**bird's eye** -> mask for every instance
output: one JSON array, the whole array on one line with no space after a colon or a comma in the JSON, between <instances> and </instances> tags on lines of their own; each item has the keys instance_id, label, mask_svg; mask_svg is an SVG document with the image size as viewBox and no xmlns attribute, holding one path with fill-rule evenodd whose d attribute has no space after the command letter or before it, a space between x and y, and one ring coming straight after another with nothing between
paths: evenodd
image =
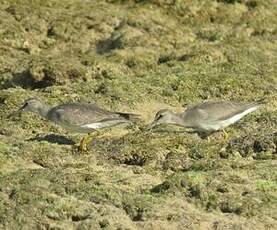
<instances>
[{"instance_id":1,"label":"bird's eye","mask_svg":"<svg viewBox=\"0 0 277 230\"><path fill-rule=\"evenodd\" d=\"M158 116L157 114L155 119L157 120L161 118L162 116L162 114L158 114Z\"/></svg>"},{"instance_id":2,"label":"bird's eye","mask_svg":"<svg viewBox=\"0 0 277 230\"><path fill-rule=\"evenodd\" d=\"M23 108L27 107L28 106L28 102L26 102L23 106Z\"/></svg>"}]
</instances>

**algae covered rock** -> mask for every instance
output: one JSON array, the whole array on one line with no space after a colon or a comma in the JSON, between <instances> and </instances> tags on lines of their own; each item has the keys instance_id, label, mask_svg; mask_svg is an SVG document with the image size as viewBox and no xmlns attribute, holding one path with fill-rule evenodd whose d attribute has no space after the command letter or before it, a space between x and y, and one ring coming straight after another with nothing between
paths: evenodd
<instances>
[{"instance_id":1,"label":"algae covered rock","mask_svg":"<svg viewBox=\"0 0 277 230\"><path fill-rule=\"evenodd\" d=\"M80 0L1 0L0 5L0 224L1 229L249 229L277 229L276 142L277 74L276 69L276 4L274 0L209 0L205 1L157 0L105 0L84 1ZM38 97L52 105L73 102L89 102L114 111L123 111L140 114L142 120L140 124L123 129L119 127L103 132L103 136L95 137L90 144L90 150L83 154L78 153L73 145L80 139L81 135L68 132L38 116L28 113L8 118L9 114L17 110L26 98ZM151 130L148 126L159 109L170 109L177 112L183 111L186 106L208 100L254 101L264 98L267 102L262 108L226 129L229 139L223 139L220 132L211 135L210 140L202 139L187 130L170 126L161 126Z\"/></svg>"}]
</instances>

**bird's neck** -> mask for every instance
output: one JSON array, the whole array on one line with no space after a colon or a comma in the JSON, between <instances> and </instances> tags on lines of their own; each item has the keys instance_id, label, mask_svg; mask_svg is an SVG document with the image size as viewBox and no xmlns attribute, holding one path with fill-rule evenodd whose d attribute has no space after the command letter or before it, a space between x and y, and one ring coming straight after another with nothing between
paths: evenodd
<instances>
[{"instance_id":1,"label":"bird's neck","mask_svg":"<svg viewBox=\"0 0 277 230\"><path fill-rule=\"evenodd\" d=\"M172 115L173 117L172 122L176 125L186 127L189 125L183 120L181 115L183 114L179 113L173 113Z\"/></svg>"},{"instance_id":2,"label":"bird's neck","mask_svg":"<svg viewBox=\"0 0 277 230\"><path fill-rule=\"evenodd\" d=\"M47 118L47 115L50 109L51 108L47 105L45 104L39 108L37 112L39 115L45 118Z\"/></svg>"}]
</instances>

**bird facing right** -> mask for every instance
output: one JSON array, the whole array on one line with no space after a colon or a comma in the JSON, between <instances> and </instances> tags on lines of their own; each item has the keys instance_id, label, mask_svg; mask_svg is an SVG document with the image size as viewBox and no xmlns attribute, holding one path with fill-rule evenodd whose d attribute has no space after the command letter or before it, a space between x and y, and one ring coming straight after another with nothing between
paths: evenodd
<instances>
[{"instance_id":1,"label":"bird facing right","mask_svg":"<svg viewBox=\"0 0 277 230\"><path fill-rule=\"evenodd\" d=\"M210 102L204 102L196 105L187 109L181 113L175 113L169 110L165 109L158 111L155 116L154 120L150 126L151 128L161 124L171 124L180 126L191 129L196 132L201 136L207 136L212 133L219 130L223 130L230 125L238 121L243 117L248 114L256 110L263 104L263 99L255 102L232 102L228 101Z\"/></svg>"}]
</instances>

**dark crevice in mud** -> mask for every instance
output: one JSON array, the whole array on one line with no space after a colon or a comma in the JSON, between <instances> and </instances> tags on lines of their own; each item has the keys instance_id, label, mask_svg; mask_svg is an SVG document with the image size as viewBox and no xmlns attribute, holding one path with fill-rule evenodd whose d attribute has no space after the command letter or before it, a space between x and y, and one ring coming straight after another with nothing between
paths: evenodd
<instances>
[{"instance_id":1,"label":"dark crevice in mud","mask_svg":"<svg viewBox=\"0 0 277 230\"><path fill-rule=\"evenodd\" d=\"M175 57L170 55L161 55L158 60L158 64L161 64L166 63L175 59Z\"/></svg>"},{"instance_id":2,"label":"dark crevice in mud","mask_svg":"<svg viewBox=\"0 0 277 230\"><path fill-rule=\"evenodd\" d=\"M199 199L201 199L201 192L202 192L200 187L196 185L194 186L190 186L188 189L188 196L192 198Z\"/></svg>"},{"instance_id":3,"label":"dark crevice in mud","mask_svg":"<svg viewBox=\"0 0 277 230\"><path fill-rule=\"evenodd\" d=\"M15 15L16 13L16 7L13 5L11 5L5 9L5 11L12 15Z\"/></svg>"},{"instance_id":4,"label":"dark crevice in mud","mask_svg":"<svg viewBox=\"0 0 277 230\"><path fill-rule=\"evenodd\" d=\"M251 156L251 154L254 159L273 159L276 157L277 151L277 132L273 133L268 133L263 135L247 136L243 136L238 138L231 141L226 148L226 152L228 153L239 152L242 157L246 157Z\"/></svg>"},{"instance_id":5,"label":"dark crevice in mud","mask_svg":"<svg viewBox=\"0 0 277 230\"><path fill-rule=\"evenodd\" d=\"M245 4L248 8L250 10L256 8L258 5L257 1L253 0L248 1L238 0L217 0L217 2L220 2L226 4L237 4L235 3Z\"/></svg>"},{"instance_id":6,"label":"dark crevice in mud","mask_svg":"<svg viewBox=\"0 0 277 230\"><path fill-rule=\"evenodd\" d=\"M11 5L5 9L6 12L13 16L16 21L21 21L22 18L17 14L17 7L15 5Z\"/></svg>"},{"instance_id":7,"label":"dark crevice in mud","mask_svg":"<svg viewBox=\"0 0 277 230\"><path fill-rule=\"evenodd\" d=\"M150 192L155 193L162 193L170 189L171 185L171 183L167 181L164 181L164 182L158 185L157 185L151 189L150 188Z\"/></svg>"},{"instance_id":8,"label":"dark crevice in mud","mask_svg":"<svg viewBox=\"0 0 277 230\"><path fill-rule=\"evenodd\" d=\"M123 34L120 32L118 31L126 24L123 20L122 22L120 22L118 26L114 27L114 30L110 37L106 39L100 40L96 45L96 52L99 54L103 54L108 53L115 49L122 49L124 46L123 38Z\"/></svg>"},{"instance_id":9,"label":"dark crevice in mud","mask_svg":"<svg viewBox=\"0 0 277 230\"><path fill-rule=\"evenodd\" d=\"M224 213L233 213L239 215L242 213L242 208L240 207L231 207L231 205L227 203L223 202L220 207L220 211Z\"/></svg>"},{"instance_id":10,"label":"dark crevice in mud","mask_svg":"<svg viewBox=\"0 0 277 230\"><path fill-rule=\"evenodd\" d=\"M0 97L0 104L4 104L6 100L6 98Z\"/></svg>"},{"instance_id":11,"label":"dark crevice in mud","mask_svg":"<svg viewBox=\"0 0 277 230\"><path fill-rule=\"evenodd\" d=\"M48 215L46 215L46 217L52 220L57 221L61 220L61 218L59 217Z\"/></svg>"},{"instance_id":12,"label":"dark crevice in mud","mask_svg":"<svg viewBox=\"0 0 277 230\"><path fill-rule=\"evenodd\" d=\"M194 54L183 54L185 55L178 56L177 59L179 61L187 61L191 58L195 56Z\"/></svg>"},{"instance_id":13,"label":"dark crevice in mud","mask_svg":"<svg viewBox=\"0 0 277 230\"><path fill-rule=\"evenodd\" d=\"M10 193L9 194L9 199L11 200L15 200L17 195L17 190L16 189L12 189Z\"/></svg>"},{"instance_id":14,"label":"dark crevice in mud","mask_svg":"<svg viewBox=\"0 0 277 230\"><path fill-rule=\"evenodd\" d=\"M35 78L29 69L28 69L19 73L15 73L13 76L13 78L4 85L4 88L8 88L14 86L19 86L25 89L36 89L45 88L54 85L55 83L49 73L44 68L42 71L43 75L44 75L42 79L40 80L35 79Z\"/></svg>"},{"instance_id":15,"label":"dark crevice in mud","mask_svg":"<svg viewBox=\"0 0 277 230\"><path fill-rule=\"evenodd\" d=\"M106 95L108 93L109 89L107 85L108 84L106 84L103 82L104 83L100 83L98 87L94 90L95 94L99 94Z\"/></svg>"},{"instance_id":16,"label":"dark crevice in mud","mask_svg":"<svg viewBox=\"0 0 277 230\"><path fill-rule=\"evenodd\" d=\"M81 216L83 215L75 215L71 216L71 220L74 222L77 222L85 220L90 218L90 214L85 215Z\"/></svg>"},{"instance_id":17,"label":"dark crevice in mud","mask_svg":"<svg viewBox=\"0 0 277 230\"><path fill-rule=\"evenodd\" d=\"M162 64L172 61L178 61L183 62L187 61L195 55L191 54L185 54L177 56L178 55L170 54L172 55L168 54L170 55L161 55L158 60L157 63L158 64Z\"/></svg>"},{"instance_id":18,"label":"dark crevice in mud","mask_svg":"<svg viewBox=\"0 0 277 230\"><path fill-rule=\"evenodd\" d=\"M247 1L245 4L248 8L250 10L256 8L258 5L257 1L253 1L255 0L251 1Z\"/></svg>"},{"instance_id":19,"label":"dark crevice in mud","mask_svg":"<svg viewBox=\"0 0 277 230\"><path fill-rule=\"evenodd\" d=\"M104 40L99 41L96 46L96 52L99 54L103 54L108 53L115 49L119 49L123 48L122 35L120 34L116 34L118 35L113 35L109 38Z\"/></svg>"},{"instance_id":20,"label":"dark crevice in mud","mask_svg":"<svg viewBox=\"0 0 277 230\"><path fill-rule=\"evenodd\" d=\"M144 220L143 218L144 210L135 206L129 205L130 204L125 204L124 203L123 208L128 216L129 216L131 220L135 222L139 221L143 221Z\"/></svg>"},{"instance_id":21,"label":"dark crevice in mud","mask_svg":"<svg viewBox=\"0 0 277 230\"><path fill-rule=\"evenodd\" d=\"M49 28L47 30L47 37L54 37L56 34L54 30L54 27L53 26L49 26Z\"/></svg>"},{"instance_id":22,"label":"dark crevice in mud","mask_svg":"<svg viewBox=\"0 0 277 230\"><path fill-rule=\"evenodd\" d=\"M205 40L209 42L215 42L219 40L220 40L217 34L209 33L201 31L201 32L196 33L197 37L200 39Z\"/></svg>"},{"instance_id":23,"label":"dark crevice in mud","mask_svg":"<svg viewBox=\"0 0 277 230\"><path fill-rule=\"evenodd\" d=\"M44 168L47 168L49 166L47 165L43 162L40 161L42 160L34 159L33 158L33 163L34 163Z\"/></svg>"},{"instance_id":24,"label":"dark crevice in mud","mask_svg":"<svg viewBox=\"0 0 277 230\"><path fill-rule=\"evenodd\" d=\"M102 220L99 222L100 229L101 228L107 228L109 225L109 221L106 219Z\"/></svg>"},{"instance_id":25,"label":"dark crevice in mud","mask_svg":"<svg viewBox=\"0 0 277 230\"><path fill-rule=\"evenodd\" d=\"M122 163L124 164L131 165L144 166L147 160L146 158L139 156L141 155L135 154L131 157L133 158L125 159L124 159Z\"/></svg>"},{"instance_id":26,"label":"dark crevice in mud","mask_svg":"<svg viewBox=\"0 0 277 230\"><path fill-rule=\"evenodd\" d=\"M4 83L2 87L4 89L11 88L9 87L19 86L25 89L32 89L30 90L46 88L50 86L66 84L69 79L73 81L80 78L85 81L86 79L83 78L83 74L81 70L77 68L68 68L65 66L59 66L59 67L44 65L34 65L21 72L13 73L13 77L9 80Z\"/></svg>"},{"instance_id":27,"label":"dark crevice in mud","mask_svg":"<svg viewBox=\"0 0 277 230\"><path fill-rule=\"evenodd\" d=\"M241 0L217 0L217 2L221 2L227 4L231 4L240 3L243 1Z\"/></svg>"}]
</instances>

